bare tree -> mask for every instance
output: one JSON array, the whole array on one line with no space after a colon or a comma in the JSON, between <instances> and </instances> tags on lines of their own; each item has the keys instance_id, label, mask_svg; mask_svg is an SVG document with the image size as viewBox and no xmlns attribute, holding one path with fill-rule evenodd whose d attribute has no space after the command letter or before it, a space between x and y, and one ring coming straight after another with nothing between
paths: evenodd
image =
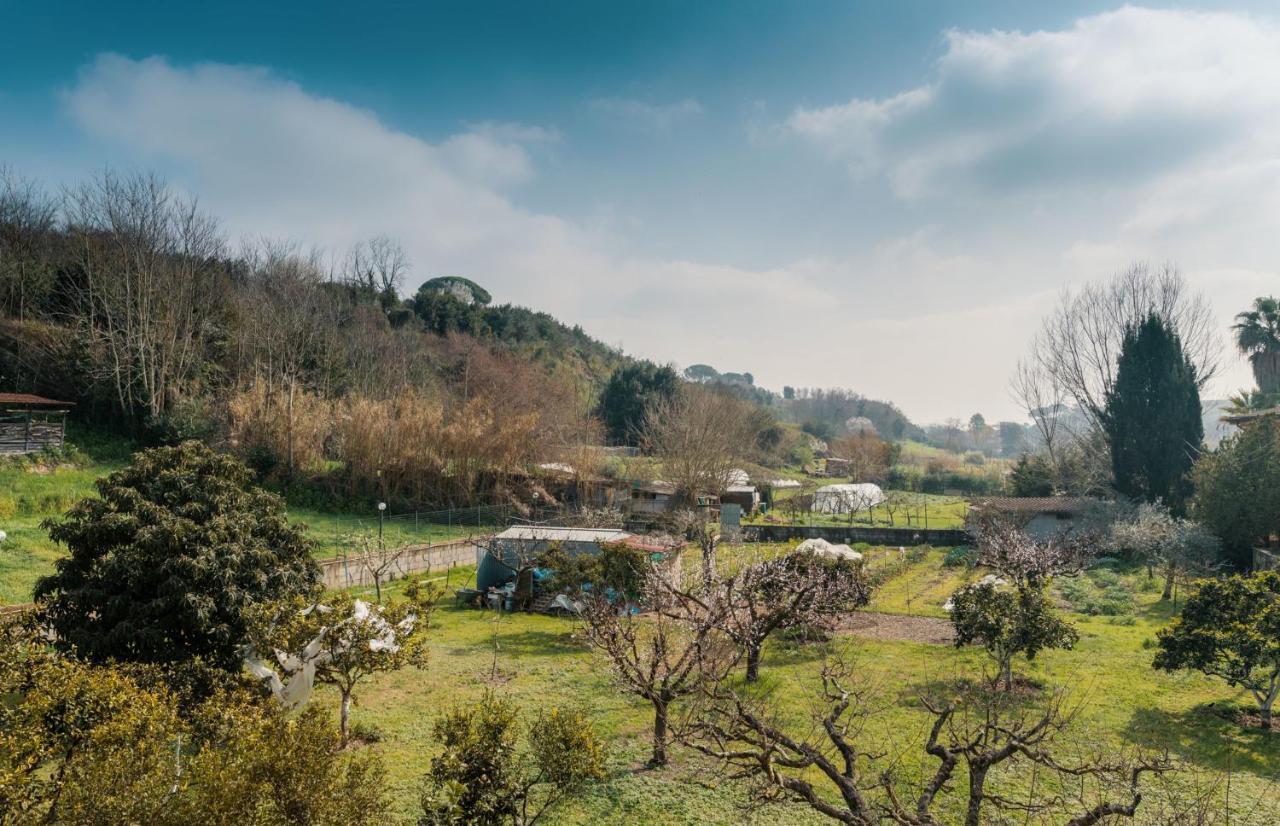
<instances>
[{"instance_id":1,"label":"bare tree","mask_svg":"<svg viewBox=\"0 0 1280 826\"><path fill-rule=\"evenodd\" d=\"M19 176L7 167L0 166L0 308L21 320L26 320L53 283L52 248L57 218L57 203L33 182Z\"/></svg>"},{"instance_id":2,"label":"bare tree","mask_svg":"<svg viewBox=\"0 0 1280 826\"><path fill-rule=\"evenodd\" d=\"M895 762L865 744L864 726L874 712L872 693L847 664L834 659L825 665L811 724L802 729L788 725L764 698L736 691L723 681L710 685L705 702L681 729L681 739L697 750L720 761L731 778L751 780L753 799L762 802L786 800L802 803L837 822L867 826L887 821L908 826L939 826L943 822L935 812L941 799L954 788L958 768L965 767L965 826L980 826L988 809L1061 814L1074 808L1080 812L1067 822L1072 826L1090 826L1111 817L1133 817L1142 800L1141 781L1145 775L1163 775L1174 767L1165 756L1143 755L1130 758L1067 760L1055 741L1073 719L1056 694L1041 713L1027 714L997 692L978 692L948 704L923 703L934 719L923 749L938 761L938 767L908 797L894 773ZM1060 778L1047 795L1014 801L990 790L993 771L1028 763Z\"/></svg>"},{"instance_id":3,"label":"bare tree","mask_svg":"<svg viewBox=\"0 0 1280 826\"><path fill-rule=\"evenodd\" d=\"M796 552L784 556L755 562L723 582L723 598L728 608L725 614L725 631L743 650L746 663L746 681L751 682L758 680L761 653L764 643L775 632L786 629L809 629L822 633L830 633L840 617L866 604L870 596L870 587L862 572L860 563L842 559L828 560L808 552Z\"/></svg>"},{"instance_id":4,"label":"bare tree","mask_svg":"<svg viewBox=\"0 0 1280 826\"><path fill-rule=\"evenodd\" d=\"M408 257L399 243L388 236L378 236L354 245L349 252L345 264L344 280L349 284L363 288L380 295L396 297L410 268Z\"/></svg>"},{"instance_id":5,"label":"bare tree","mask_svg":"<svg viewBox=\"0 0 1280 826\"><path fill-rule=\"evenodd\" d=\"M702 494L719 495L730 483L732 472L748 454L754 445L755 421L749 404L738 398L700 386L688 385L673 397L661 400L648 410L640 434L642 446L662 460L664 476L677 487L677 494L687 503L693 503Z\"/></svg>"},{"instance_id":6,"label":"bare tree","mask_svg":"<svg viewBox=\"0 0 1280 826\"><path fill-rule=\"evenodd\" d=\"M1107 281L1091 283L1077 291L1065 290L1055 311L1047 317L1033 343L1026 369L1038 373L1053 386L1052 395L1060 394L1073 401L1095 427L1101 422L1107 394L1114 385L1118 359L1125 330L1153 312L1179 335L1196 371L1196 378L1202 389L1218 374L1221 355L1221 335L1208 298L1202 293L1192 292L1184 277L1171 264L1156 268L1140 262ZM1015 388L1027 382L1023 379L1015 381Z\"/></svg>"},{"instance_id":7,"label":"bare tree","mask_svg":"<svg viewBox=\"0 0 1280 826\"><path fill-rule=\"evenodd\" d=\"M394 578L397 571L401 571L401 561L412 546L404 543L389 545L380 537L374 537L367 534L359 534L351 538L353 543L358 547L360 565L368 571L374 582L377 603L382 605L382 583Z\"/></svg>"},{"instance_id":8,"label":"bare tree","mask_svg":"<svg viewBox=\"0 0 1280 826\"><path fill-rule=\"evenodd\" d=\"M736 662L735 650L721 631L723 623L723 604L676 589L666 578L655 573L647 578L645 593L649 613L639 616L609 601L604 595L594 592L584 596L582 614L588 643L607 658L620 687L650 703L654 712L650 766L665 766L673 702L700 692L708 681L722 677Z\"/></svg>"},{"instance_id":9,"label":"bare tree","mask_svg":"<svg viewBox=\"0 0 1280 826\"><path fill-rule=\"evenodd\" d=\"M158 177L141 175L123 177L107 172L67 194L67 211L77 270L72 321L99 355L96 375L113 390L120 412L135 424L163 415L198 376L219 326L223 281L218 264L224 243L215 221L198 209L194 201L178 199Z\"/></svg>"}]
</instances>

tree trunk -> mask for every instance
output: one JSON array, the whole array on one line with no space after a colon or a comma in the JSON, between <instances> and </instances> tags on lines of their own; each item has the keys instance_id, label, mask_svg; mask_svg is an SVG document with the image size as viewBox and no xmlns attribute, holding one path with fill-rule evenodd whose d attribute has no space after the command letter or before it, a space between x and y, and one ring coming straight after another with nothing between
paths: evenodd
<instances>
[{"instance_id":1,"label":"tree trunk","mask_svg":"<svg viewBox=\"0 0 1280 826\"><path fill-rule=\"evenodd\" d=\"M665 766L667 762L666 744L667 740L668 709L665 701L654 700L653 704L655 713L653 729L653 750L649 765L653 767Z\"/></svg>"},{"instance_id":2,"label":"tree trunk","mask_svg":"<svg viewBox=\"0 0 1280 826\"><path fill-rule=\"evenodd\" d=\"M704 539L702 543L702 579L704 588L710 591L714 583L715 571L715 554L716 552L714 539Z\"/></svg>"},{"instance_id":3,"label":"tree trunk","mask_svg":"<svg viewBox=\"0 0 1280 826\"><path fill-rule=\"evenodd\" d=\"M1275 698L1275 692L1273 691L1259 703L1259 711L1260 725L1263 729L1270 730L1272 722L1272 709Z\"/></svg>"},{"instance_id":4,"label":"tree trunk","mask_svg":"<svg viewBox=\"0 0 1280 826\"><path fill-rule=\"evenodd\" d=\"M968 804L966 813L965 826L981 826L980 814L984 797L985 776L988 768L970 767Z\"/></svg>"},{"instance_id":5,"label":"tree trunk","mask_svg":"<svg viewBox=\"0 0 1280 826\"><path fill-rule=\"evenodd\" d=\"M340 708L340 747L345 748L348 742L349 730L348 724L351 701L351 695L348 691L342 693Z\"/></svg>"},{"instance_id":6,"label":"tree trunk","mask_svg":"<svg viewBox=\"0 0 1280 826\"><path fill-rule=\"evenodd\" d=\"M1001 664L1001 672L1005 691L1013 691L1012 658L1011 656Z\"/></svg>"},{"instance_id":7,"label":"tree trunk","mask_svg":"<svg viewBox=\"0 0 1280 826\"><path fill-rule=\"evenodd\" d=\"M759 665L761 649L761 644L749 644L747 648L746 667L746 674L745 678L747 682L754 682L758 680L759 674Z\"/></svg>"},{"instance_id":8,"label":"tree trunk","mask_svg":"<svg viewBox=\"0 0 1280 826\"><path fill-rule=\"evenodd\" d=\"M1174 582L1177 568L1173 565L1169 565L1166 570L1165 582L1161 600L1168 600L1172 598Z\"/></svg>"}]
</instances>

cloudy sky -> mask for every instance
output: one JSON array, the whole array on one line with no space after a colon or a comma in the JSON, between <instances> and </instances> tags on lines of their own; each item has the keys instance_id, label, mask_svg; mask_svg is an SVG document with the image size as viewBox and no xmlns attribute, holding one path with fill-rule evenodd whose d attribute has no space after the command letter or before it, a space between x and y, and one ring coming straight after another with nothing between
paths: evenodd
<instances>
[{"instance_id":1,"label":"cloudy sky","mask_svg":"<svg viewBox=\"0 0 1280 826\"><path fill-rule=\"evenodd\" d=\"M1063 286L1106 277L1135 261L1174 262L1217 306L1227 347L1230 318L1258 294L1280 293L1280 21L1264 2L1143 7L1087 3L681 2L607 3L139 3L122 10L107 4L0 0L0 161L56 187L105 168L157 171L220 217L230 233L289 237L337 252L372 234L398 236L414 260L411 288L435 274L469 275L504 301L544 309L639 357L753 373L763 386L843 386L896 402L917 420L1017 414L1006 390L1009 372ZM1249 384L1246 364L1232 357L1214 396Z\"/></svg>"}]
</instances>

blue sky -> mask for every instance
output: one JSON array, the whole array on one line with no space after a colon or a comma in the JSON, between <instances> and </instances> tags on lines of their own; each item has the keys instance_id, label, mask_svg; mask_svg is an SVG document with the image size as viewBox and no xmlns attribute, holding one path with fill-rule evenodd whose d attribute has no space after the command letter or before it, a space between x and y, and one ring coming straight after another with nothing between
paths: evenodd
<instances>
[{"instance_id":1,"label":"blue sky","mask_svg":"<svg viewBox=\"0 0 1280 826\"><path fill-rule=\"evenodd\" d=\"M57 187L107 166L158 171L221 217L231 238L251 233L290 237L338 255L357 239L383 233L399 237L414 261L414 283L442 273L472 276L502 300L546 309L639 356L751 372L765 385L840 385L896 401L917 419L1014 415L1006 380L1037 322L1063 286L1112 274L1135 260L1173 261L1216 302L1224 325L1254 295L1280 289L1280 146L1280 27L1265 4L1181 4L1138 8L1102 4L815 2L334 4L0 2L0 162ZM1235 361L1214 392L1225 393L1247 383L1245 366Z\"/></svg>"}]
</instances>

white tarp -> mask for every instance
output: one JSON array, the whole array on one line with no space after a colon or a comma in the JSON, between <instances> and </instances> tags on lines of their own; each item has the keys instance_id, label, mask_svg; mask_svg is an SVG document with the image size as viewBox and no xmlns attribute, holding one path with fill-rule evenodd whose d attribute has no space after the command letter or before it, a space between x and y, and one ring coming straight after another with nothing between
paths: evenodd
<instances>
[{"instance_id":1,"label":"white tarp","mask_svg":"<svg viewBox=\"0 0 1280 826\"><path fill-rule=\"evenodd\" d=\"M750 475L745 469L732 469L726 475L726 487L742 486L746 486L750 485Z\"/></svg>"},{"instance_id":2,"label":"white tarp","mask_svg":"<svg viewBox=\"0 0 1280 826\"><path fill-rule=\"evenodd\" d=\"M812 511L820 513L845 513L854 512L876 506L885 501L885 495L879 486L872 483L858 483L856 484L834 484L821 487L815 490Z\"/></svg>"},{"instance_id":3,"label":"white tarp","mask_svg":"<svg viewBox=\"0 0 1280 826\"><path fill-rule=\"evenodd\" d=\"M811 553L818 557L832 559L844 559L859 562L863 559L863 555L845 544L834 544L820 538L812 538L800 543L796 549L796 553Z\"/></svg>"},{"instance_id":4,"label":"white tarp","mask_svg":"<svg viewBox=\"0 0 1280 826\"><path fill-rule=\"evenodd\" d=\"M297 654L274 649L269 658L260 657L253 651L246 651L245 664L253 675L266 682L274 698L287 708L296 708L306 704L312 692L317 666L327 665L337 654L345 652L354 645L365 643L371 651L395 651L399 649L398 635L411 633L417 621L416 614L411 614L394 626L382 617L381 609L355 599L350 617L340 618L332 625L322 627L318 636L312 640ZM314 609L325 615L333 610L323 604L304 609L303 614L308 614Z\"/></svg>"}]
</instances>

